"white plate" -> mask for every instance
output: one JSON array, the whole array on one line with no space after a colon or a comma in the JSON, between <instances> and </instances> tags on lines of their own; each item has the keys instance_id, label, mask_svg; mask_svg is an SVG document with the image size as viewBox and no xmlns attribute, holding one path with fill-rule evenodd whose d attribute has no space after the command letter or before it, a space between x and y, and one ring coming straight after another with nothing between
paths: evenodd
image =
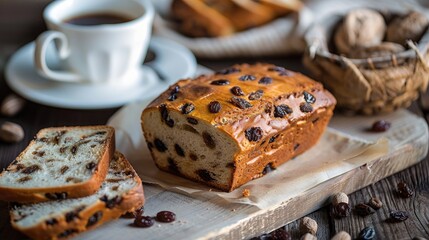
<instances>
[{"instance_id":1,"label":"white plate","mask_svg":"<svg viewBox=\"0 0 429 240\"><path fill-rule=\"evenodd\" d=\"M150 67L142 65L138 72L136 79L131 84L123 85L107 85L64 83L52 81L44 78L38 74L34 67L34 42L27 44L16 52L11 58L6 67L5 73L7 84L16 92L26 98L38 103L50 106L74 109L96 109L117 107L130 102L152 98L162 92L170 85L179 79L193 76L196 70L196 60L192 53L184 47L176 43L169 40L157 37L153 37L148 48L155 53L156 57L154 61L150 63L150 66L161 71L165 79L161 81ZM53 47L47 53L47 61L51 68L61 68L61 63Z\"/></svg>"}]
</instances>

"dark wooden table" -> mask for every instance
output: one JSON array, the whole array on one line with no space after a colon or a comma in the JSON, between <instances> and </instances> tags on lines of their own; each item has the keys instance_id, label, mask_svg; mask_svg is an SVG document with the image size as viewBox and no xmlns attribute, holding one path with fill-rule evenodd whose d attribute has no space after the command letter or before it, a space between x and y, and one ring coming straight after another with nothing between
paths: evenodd
<instances>
[{"instance_id":1,"label":"dark wooden table","mask_svg":"<svg viewBox=\"0 0 429 240\"><path fill-rule=\"evenodd\" d=\"M429 158L427 157L421 163L349 195L352 205L366 201L369 195L377 196L384 202L384 208L365 218L354 215L339 220L330 217L328 206L308 215L319 223L319 228L317 235L318 239L330 239L335 233L343 230L349 232L354 239L360 230L367 226L375 227L376 239L411 239L415 237L424 237L429 239ZM107 119L119 109L87 110L71 110L48 107L28 101L23 110L17 115L11 118L0 116L0 122L11 121L19 124L25 129L25 138L22 142L15 144L0 143L0 169L4 168L22 151L38 130L44 127L101 124L105 124ZM0 101L12 92L4 82L4 66L9 56L22 45L34 39L44 28L41 16L42 9L46 4L46 0L31 1L27 0L19 0L15 1L0 1ZM213 69L220 69L235 63L248 62L269 62L283 66L296 71L306 72L301 63L300 56L276 58L271 57L217 60L198 59L199 63ZM0 239L26 239L23 235L12 229L9 223L9 217L6 203L0 203ZM390 209L398 209L408 211L411 217L405 222L393 224L389 224L385 222ZM395 192L396 184L401 181L407 182L414 191L414 195L407 199L398 198ZM426 94L422 104L414 104L408 109L429 120L429 105L425 104L427 96ZM285 229L292 234L292 239L299 239L299 220L286 225ZM17 21L10 25L13 18Z\"/></svg>"}]
</instances>

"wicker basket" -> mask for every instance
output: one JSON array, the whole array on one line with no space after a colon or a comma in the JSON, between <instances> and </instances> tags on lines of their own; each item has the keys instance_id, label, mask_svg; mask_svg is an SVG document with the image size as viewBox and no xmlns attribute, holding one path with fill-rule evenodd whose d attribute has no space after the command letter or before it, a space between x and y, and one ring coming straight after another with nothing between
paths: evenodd
<instances>
[{"instance_id":1,"label":"wicker basket","mask_svg":"<svg viewBox=\"0 0 429 240\"><path fill-rule=\"evenodd\" d=\"M350 112L370 115L390 112L396 109L409 106L414 100L418 98L420 92L426 91L429 78L429 56L428 52L429 34L427 30L417 45L411 42L408 43L409 49L405 51L387 56L364 59L351 59L330 52L328 47L336 27L344 16L336 16L331 16L310 28L306 33L305 38L307 45L307 49L304 55L304 65L313 73L315 78L323 83L334 95L338 102L337 106L341 109Z\"/></svg>"}]
</instances>

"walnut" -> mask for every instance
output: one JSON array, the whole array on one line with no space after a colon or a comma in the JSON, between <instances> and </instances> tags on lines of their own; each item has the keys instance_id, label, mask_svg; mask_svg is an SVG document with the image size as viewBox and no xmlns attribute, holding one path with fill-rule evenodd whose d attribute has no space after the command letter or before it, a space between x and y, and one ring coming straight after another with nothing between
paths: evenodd
<instances>
[{"instance_id":1,"label":"walnut","mask_svg":"<svg viewBox=\"0 0 429 240\"><path fill-rule=\"evenodd\" d=\"M5 122L0 125L0 141L2 141L8 143L16 143L22 141L24 137L24 131L22 127L18 124L11 122Z\"/></svg>"},{"instance_id":2,"label":"walnut","mask_svg":"<svg viewBox=\"0 0 429 240\"><path fill-rule=\"evenodd\" d=\"M386 40L400 44L405 44L407 40L411 40L416 42L420 39L427 27L429 23L428 19L422 14L417 12L412 12L402 17L398 17L392 20L389 24L387 28L386 36Z\"/></svg>"},{"instance_id":3,"label":"walnut","mask_svg":"<svg viewBox=\"0 0 429 240\"><path fill-rule=\"evenodd\" d=\"M344 231L340 231L342 232L339 232L334 236L330 239L333 240L351 240L351 236L346 232Z\"/></svg>"},{"instance_id":4,"label":"walnut","mask_svg":"<svg viewBox=\"0 0 429 240\"><path fill-rule=\"evenodd\" d=\"M316 235L317 229L318 229L318 225L316 221L314 219L307 217L305 217L301 220L300 225L300 230L301 234L309 233L313 235Z\"/></svg>"},{"instance_id":5,"label":"walnut","mask_svg":"<svg viewBox=\"0 0 429 240\"><path fill-rule=\"evenodd\" d=\"M402 45L396 43L390 42L383 42L377 45L368 47L364 47L352 49L348 55L348 57L356 59L370 58L375 57L387 56L398 53L406 50L405 49Z\"/></svg>"},{"instance_id":6,"label":"walnut","mask_svg":"<svg viewBox=\"0 0 429 240\"><path fill-rule=\"evenodd\" d=\"M342 192L341 192L339 193L338 193L332 196L332 205L335 206L339 204L340 203L347 203L347 204L349 203L349 199L347 195L348 194L346 194Z\"/></svg>"},{"instance_id":7,"label":"walnut","mask_svg":"<svg viewBox=\"0 0 429 240\"><path fill-rule=\"evenodd\" d=\"M334 39L335 44L339 53L347 55L352 49L362 47L367 47L376 45L381 43L383 38L386 27L383 17L380 13L369 9L357 9L351 11L346 15L341 24L338 28L335 34Z\"/></svg>"}]
</instances>

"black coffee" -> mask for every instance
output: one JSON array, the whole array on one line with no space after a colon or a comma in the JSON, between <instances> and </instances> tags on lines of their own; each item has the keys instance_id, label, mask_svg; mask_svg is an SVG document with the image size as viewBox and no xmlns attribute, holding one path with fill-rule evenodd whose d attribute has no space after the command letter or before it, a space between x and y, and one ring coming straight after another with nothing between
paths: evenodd
<instances>
[{"instance_id":1,"label":"black coffee","mask_svg":"<svg viewBox=\"0 0 429 240\"><path fill-rule=\"evenodd\" d=\"M115 24L128 22L134 19L130 18L130 17L112 13L97 13L93 14L84 15L73 17L64 21L64 22L75 25L86 26L91 26L109 24Z\"/></svg>"}]
</instances>

